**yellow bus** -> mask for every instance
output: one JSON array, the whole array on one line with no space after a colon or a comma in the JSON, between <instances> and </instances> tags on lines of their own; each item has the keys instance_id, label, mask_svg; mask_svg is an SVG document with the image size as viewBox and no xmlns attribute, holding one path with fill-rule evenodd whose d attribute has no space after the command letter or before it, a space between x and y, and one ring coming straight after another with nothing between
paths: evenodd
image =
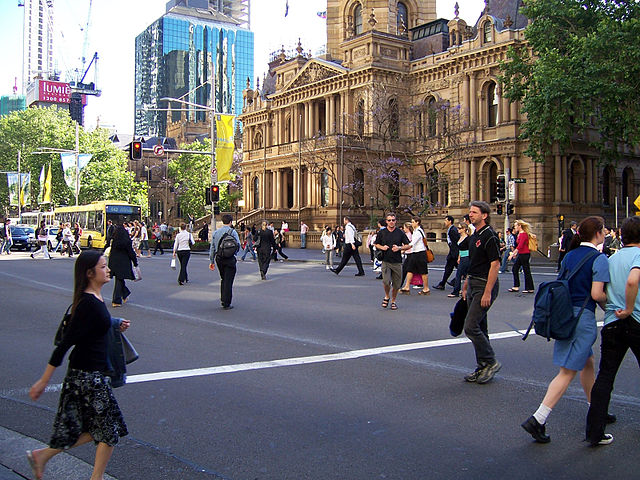
<instances>
[{"instance_id":1,"label":"yellow bus","mask_svg":"<svg viewBox=\"0 0 640 480\"><path fill-rule=\"evenodd\" d=\"M60 223L71 223L72 227L78 222L83 231L80 240L81 247L92 248L104 248L106 236L107 220L111 220L115 225L136 220L141 221L141 207L124 202L118 201L99 201L86 205L62 207L55 208L54 213L56 221Z\"/></svg>"}]
</instances>

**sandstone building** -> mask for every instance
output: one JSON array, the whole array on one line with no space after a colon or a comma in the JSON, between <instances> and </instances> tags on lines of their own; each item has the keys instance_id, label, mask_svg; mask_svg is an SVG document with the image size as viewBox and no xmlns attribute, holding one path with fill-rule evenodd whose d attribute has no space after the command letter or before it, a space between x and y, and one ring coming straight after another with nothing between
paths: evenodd
<instances>
[{"instance_id":1,"label":"sandstone building","mask_svg":"<svg viewBox=\"0 0 640 480\"><path fill-rule=\"evenodd\" d=\"M518 0L489 0L474 26L459 18L457 4L451 21L436 18L435 0L327 0L327 55L311 59L298 45L298 55L289 57L283 52L271 62L269 76L254 89L247 87L243 93L243 177L245 222L252 223L262 218L285 219L293 229L300 219L317 229L326 224L339 224L341 215L349 214L361 228L391 207L407 218L410 213L419 214L432 237L443 238L442 216L448 214L460 219L468 210L468 201L478 199L496 204L496 178L508 169L511 177L526 179L513 187L515 214L509 219L522 218L532 223L544 250L557 239L559 216L578 220L589 214L602 214L612 226L629 211L633 214L633 201L639 192L638 149L628 151L618 165L602 165L583 139L576 139L571 153L551 155L544 163L536 163L523 154L527 143L519 138L523 117L520 106L503 98L498 77L509 46L524 43L524 30L528 21L518 10ZM502 227L504 218L493 215L493 224Z\"/></svg>"}]
</instances>

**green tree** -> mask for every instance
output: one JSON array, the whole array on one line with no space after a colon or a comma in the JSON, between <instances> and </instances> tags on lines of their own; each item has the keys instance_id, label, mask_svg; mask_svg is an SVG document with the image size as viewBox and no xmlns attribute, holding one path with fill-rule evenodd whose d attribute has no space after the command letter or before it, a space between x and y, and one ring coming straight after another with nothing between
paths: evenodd
<instances>
[{"instance_id":1,"label":"green tree","mask_svg":"<svg viewBox=\"0 0 640 480\"><path fill-rule=\"evenodd\" d=\"M602 161L612 161L618 157L623 147L640 141L640 95L640 4L635 0L531 0L521 10L532 22L525 30L526 42L510 50L508 61L503 64L504 73L501 78L507 99L520 101L527 118L523 126L523 137L529 140L527 154L540 162L558 146L561 152L567 149L574 140L586 141L600 153Z\"/></svg>"},{"instance_id":2,"label":"green tree","mask_svg":"<svg viewBox=\"0 0 640 480\"><path fill-rule=\"evenodd\" d=\"M31 208L37 208L37 197L39 190L39 178L42 166L52 165L52 205L71 204L75 203L75 193L65 184L59 153L35 154L43 148L74 150L76 125L67 112L54 108L31 108L21 112L15 112L0 119L0 171L16 171L18 151L21 151L21 172L31 172ZM147 184L135 182L133 173L127 170L127 162L125 153L117 149L102 130L87 132L81 127L78 134L80 152L92 154L92 159L80 175L80 187L79 203L87 203L103 199L126 200L147 207ZM0 210L6 213L8 209L8 190L6 180L0 176Z\"/></svg>"},{"instance_id":3,"label":"green tree","mask_svg":"<svg viewBox=\"0 0 640 480\"><path fill-rule=\"evenodd\" d=\"M183 144L180 148L184 150L192 150L196 152L209 152L206 154L184 153L169 163L169 177L179 198L181 209L184 216L191 215L196 219L206 215L205 204L206 189L210 187L211 176L210 172L211 168L211 139L205 138L203 142L195 142L189 145ZM235 152L231 172L232 180L228 187L221 183L219 205L221 211L231 211L235 200L242 197L242 178L239 165L242 156Z\"/></svg>"}]
</instances>

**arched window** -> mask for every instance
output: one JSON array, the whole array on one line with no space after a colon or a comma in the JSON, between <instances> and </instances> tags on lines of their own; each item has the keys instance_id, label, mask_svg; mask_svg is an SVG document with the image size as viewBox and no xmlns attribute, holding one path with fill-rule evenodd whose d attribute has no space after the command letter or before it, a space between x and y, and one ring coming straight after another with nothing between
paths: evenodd
<instances>
[{"instance_id":1,"label":"arched window","mask_svg":"<svg viewBox=\"0 0 640 480\"><path fill-rule=\"evenodd\" d=\"M255 209L260 208L260 190L259 179L256 175L253 180L253 208Z\"/></svg>"},{"instance_id":2,"label":"arched window","mask_svg":"<svg viewBox=\"0 0 640 480\"><path fill-rule=\"evenodd\" d=\"M492 127L496 126L498 121L498 98L496 86L495 82L491 82L487 88L487 97L486 101L487 111L487 126Z\"/></svg>"},{"instance_id":3,"label":"arched window","mask_svg":"<svg viewBox=\"0 0 640 480\"><path fill-rule=\"evenodd\" d=\"M357 168L354 172L353 193L353 199L354 205L359 206L364 206L364 173L361 168Z\"/></svg>"},{"instance_id":4,"label":"arched window","mask_svg":"<svg viewBox=\"0 0 640 480\"><path fill-rule=\"evenodd\" d=\"M427 136L432 137L436 135L437 113L436 99L432 96L427 103Z\"/></svg>"},{"instance_id":5,"label":"arched window","mask_svg":"<svg viewBox=\"0 0 640 480\"><path fill-rule=\"evenodd\" d=\"M261 132L257 132L254 137L253 148L256 149L261 149L263 146L263 137Z\"/></svg>"},{"instance_id":6,"label":"arched window","mask_svg":"<svg viewBox=\"0 0 640 480\"><path fill-rule=\"evenodd\" d=\"M573 160L569 166L569 180L568 184L569 192L569 197L574 204L585 203L585 170L583 164L578 160Z\"/></svg>"},{"instance_id":7,"label":"arched window","mask_svg":"<svg viewBox=\"0 0 640 480\"><path fill-rule=\"evenodd\" d=\"M357 131L358 135L363 136L365 128L364 121L365 114L364 111L364 100L360 99L357 105L356 117L357 127Z\"/></svg>"},{"instance_id":8,"label":"arched window","mask_svg":"<svg viewBox=\"0 0 640 480\"><path fill-rule=\"evenodd\" d=\"M355 35L360 35L363 31L363 24L362 7L359 3L355 6L354 11L354 16L353 14L354 22L354 31Z\"/></svg>"},{"instance_id":9,"label":"arched window","mask_svg":"<svg viewBox=\"0 0 640 480\"><path fill-rule=\"evenodd\" d=\"M399 112L397 100L393 98L389 100L388 108L389 106L389 134L392 139L396 139L399 138Z\"/></svg>"},{"instance_id":10,"label":"arched window","mask_svg":"<svg viewBox=\"0 0 640 480\"><path fill-rule=\"evenodd\" d=\"M409 28L408 17L408 11L406 6L403 2L398 2L397 7L397 29L398 33L407 32Z\"/></svg>"},{"instance_id":11,"label":"arched window","mask_svg":"<svg viewBox=\"0 0 640 480\"><path fill-rule=\"evenodd\" d=\"M322 207L327 207L330 201L329 180L329 175L327 169L323 169L321 172L320 179L321 199L320 199Z\"/></svg>"},{"instance_id":12,"label":"arched window","mask_svg":"<svg viewBox=\"0 0 640 480\"><path fill-rule=\"evenodd\" d=\"M488 43L492 42L492 38L493 28L492 24L490 21L486 21L483 25L483 43Z\"/></svg>"}]
</instances>

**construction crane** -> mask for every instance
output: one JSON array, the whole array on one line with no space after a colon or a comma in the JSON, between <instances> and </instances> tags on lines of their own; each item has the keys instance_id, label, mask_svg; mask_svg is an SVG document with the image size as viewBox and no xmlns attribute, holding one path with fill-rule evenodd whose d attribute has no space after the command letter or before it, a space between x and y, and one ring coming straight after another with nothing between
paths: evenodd
<instances>
[{"instance_id":1,"label":"construction crane","mask_svg":"<svg viewBox=\"0 0 640 480\"><path fill-rule=\"evenodd\" d=\"M88 10L86 24L84 30L84 37L81 61L82 65L77 73L76 80L69 82L71 90L70 112L72 119L76 120L80 125L84 125L83 102L83 95L101 96L101 91L96 88L97 78L97 72L98 52L94 53L87 67L85 69L90 26L91 22L92 0L90 0ZM86 76L93 65L94 67L94 81L89 83L84 83Z\"/></svg>"}]
</instances>

